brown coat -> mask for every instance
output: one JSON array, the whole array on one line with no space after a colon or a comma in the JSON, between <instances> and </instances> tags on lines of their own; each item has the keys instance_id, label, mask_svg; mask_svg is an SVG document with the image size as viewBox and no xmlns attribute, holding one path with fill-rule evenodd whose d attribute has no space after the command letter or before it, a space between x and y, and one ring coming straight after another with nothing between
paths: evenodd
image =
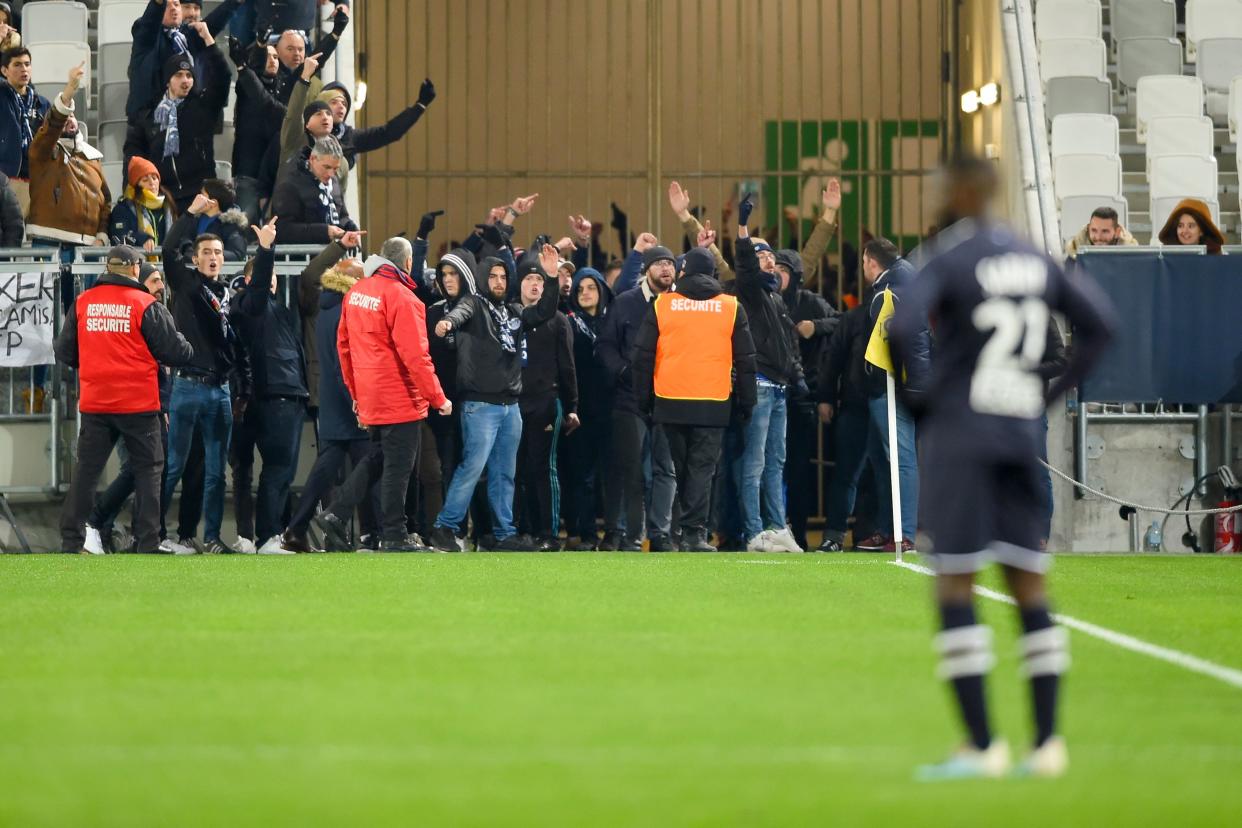
<instances>
[{"instance_id":1,"label":"brown coat","mask_svg":"<svg viewBox=\"0 0 1242 828\"><path fill-rule=\"evenodd\" d=\"M29 148L30 174L30 208L26 228L27 236L86 245L94 244L99 233L106 240L108 236L111 198L99 160L88 160L77 154L69 154L59 142L67 120L58 95Z\"/></svg>"}]
</instances>

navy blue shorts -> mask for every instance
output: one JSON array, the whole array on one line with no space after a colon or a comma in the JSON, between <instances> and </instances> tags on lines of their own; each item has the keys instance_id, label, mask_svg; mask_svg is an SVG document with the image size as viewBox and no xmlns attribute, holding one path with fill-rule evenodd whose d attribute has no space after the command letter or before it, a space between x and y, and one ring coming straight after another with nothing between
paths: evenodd
<instances>
[{"instance_id":1,"label":"navy blue shorts","mask_svg":"<svg viewBox=\"0 0 1242 828\"><path fill-rule=\"evenodd\" d=\"M989 461L969 459L924 463L920 484L923 499L921 509L933 546L931 555L935 570L942 574L975 573L994 562L1037 573L1045 572L1052 558L1040 549L1043 529L1043 484L1038 462L1032 458L1028 461L1019 460Z\"/></svg>"}]
</instances>

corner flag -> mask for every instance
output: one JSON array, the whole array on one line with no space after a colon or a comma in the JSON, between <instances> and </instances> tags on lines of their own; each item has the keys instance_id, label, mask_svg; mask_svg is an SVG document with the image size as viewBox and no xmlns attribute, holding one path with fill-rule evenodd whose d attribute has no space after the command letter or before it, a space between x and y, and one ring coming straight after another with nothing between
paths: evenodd
<instances>
[{"instance_id":1,"label":"corner flag","mask_svg":"<svg viewBox=\"0 0 1242 828\"><path fill-rule=\"evenodd\" d=\"M895 309L892 291L885 289L883 293L883 303L878 315L865 352L865 360L890 374L894 373L894 366L889 346L888 326Z\"/></svg>"}]
</instances>

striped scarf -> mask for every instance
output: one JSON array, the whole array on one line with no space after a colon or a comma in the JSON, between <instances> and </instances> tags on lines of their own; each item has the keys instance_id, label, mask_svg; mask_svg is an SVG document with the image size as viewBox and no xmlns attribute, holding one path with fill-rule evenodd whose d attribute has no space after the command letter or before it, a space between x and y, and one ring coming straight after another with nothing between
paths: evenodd
<instances>
[{"instance_id":1,"label":"striped scarf","mask_svg":"<svg viewBox=\"0 0 1242 828\"><path fill-rule=\"evenodd\" d=\"M166 95L155 109L154 118L157 125L166 133L163 153L163 157L178 156L180 150L178 120L178 110L184 99L170 97Z\"/></svg>"},{"instance_id":2,"label":"striped scarf","mask_svg":"<svg viewBox=\"0 0 1242 828\"><path fill-rule=\"evenodd\" d=\"M20 113L19 119L21 128L21 145L23 149L28 148L33 140L32 121L35 116L34 110L36 98L33 86L28 84L25 95L17 95Z\"/></svg>"},{"instance_id":3,"label":"striped scarf","mask_svg":"<svg viewBox=\"0 0 1242 828\"><path fill-rule=\"evenodd\" d=\"M172 43L175 54L184 54L188 52L188 47L186 39L184 35L178 27L166 28L165 32Z\"/></svg>"}]
</instances>

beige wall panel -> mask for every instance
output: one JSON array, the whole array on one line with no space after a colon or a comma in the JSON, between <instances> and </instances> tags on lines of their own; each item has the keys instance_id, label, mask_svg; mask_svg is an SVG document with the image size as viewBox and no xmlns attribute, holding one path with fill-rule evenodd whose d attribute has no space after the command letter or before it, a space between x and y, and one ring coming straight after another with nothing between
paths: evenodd
<instances>
[{"instance_id":1,"label":"beige wall panel","mask_svg":"<svg viewBox=\"0 0 1242 828\"><path fill-rule=\"evenodd\" d=\"M382 123L415 99L423 76L433 77L441 96L404 141L364 156L364 222L374 241L398 230L415 231L420 213L437 207L447 211L437 231L438 242L462 238L489 208L531 191L542 195L535 212L519 229L522 242L537 228L563 232L568 213L583 213L607 226L613 200L629 213L635 229L677 232L663 195L669 179L680 177L718 224L720 208L740 179L762 179L766 166L764 121L777 120L937 119L941 110L939 0L597 0L369 0L359 16L359 49L365 53L369 97L359 120L366 126ZM915 171L935 163L930 159L903 159L901 166ZM606 248L616 250L615 231L605 226ZM661 140L652 146L649 135L658 128Z\"/></svg>"}]
</instances>

